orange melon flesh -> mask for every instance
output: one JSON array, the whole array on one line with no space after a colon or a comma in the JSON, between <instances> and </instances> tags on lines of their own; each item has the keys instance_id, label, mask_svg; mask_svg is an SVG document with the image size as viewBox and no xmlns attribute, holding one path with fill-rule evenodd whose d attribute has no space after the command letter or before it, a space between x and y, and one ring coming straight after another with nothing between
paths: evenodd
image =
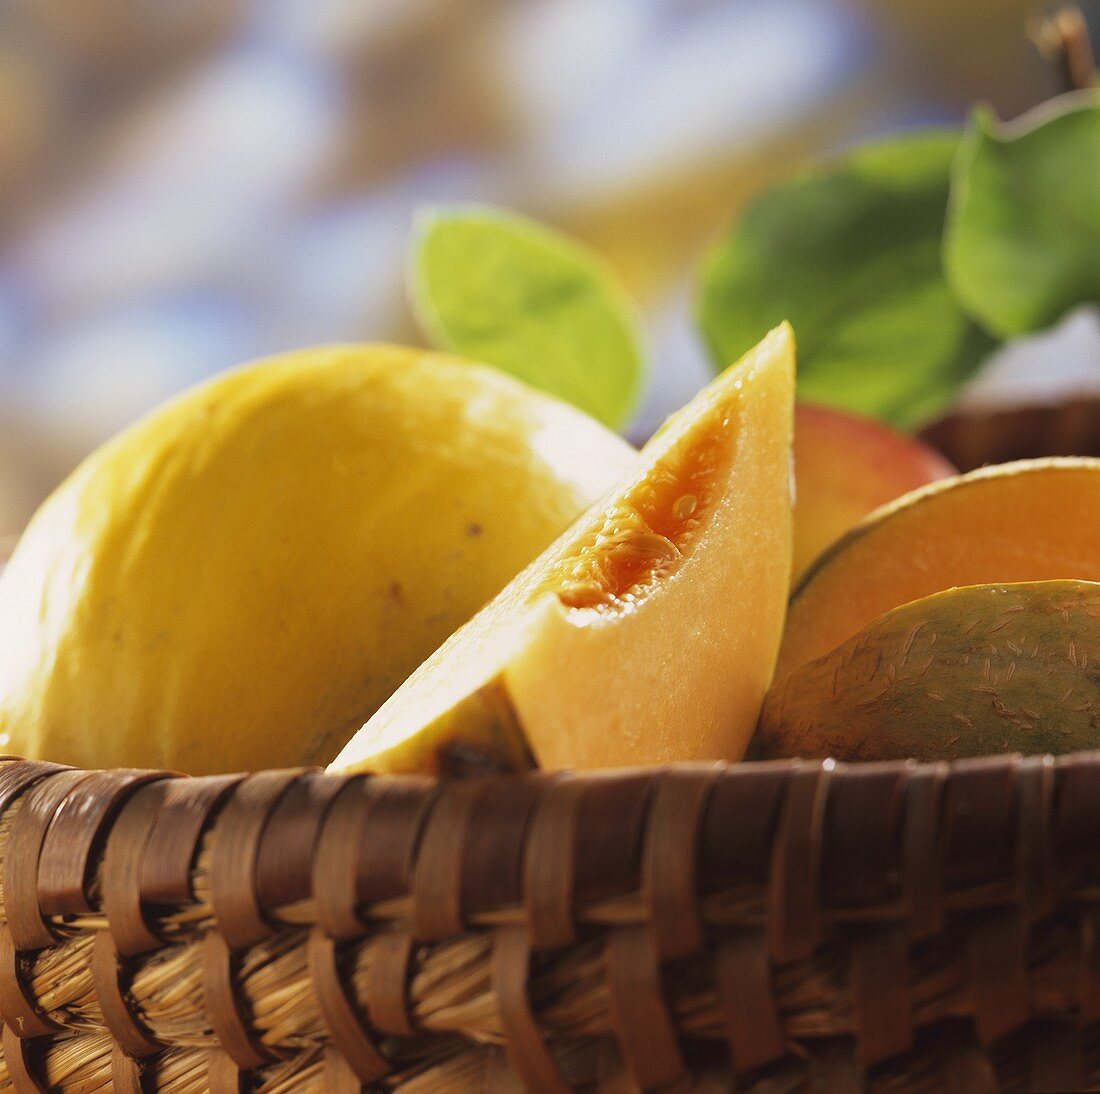
<instances>
[{"instance_id":1,"label":"orange melon flesh","mask_svg":"<svg viewBox=\"0 0 1100 1094\"><path fill-rule=\"evenodd\" d=\"M793 594L776 672L777 682L802 665L829 652L883 614L909 602L958 586L1066 579L1100 581L1100 459L1069 457L1022 461L985 468L926 486L877 510L833 546L812 567Z\"/></svg>"},{"instance_id":2,"label":"orange melon flesh","mask_svg":"<svg viewBox=\"0 0 1100 1094\"><path fill-rule=\"evenodd\" d=\"M440 771L457 764L591 768L697 759L739 759L748 743L770 680L783 624L791 561L791 453L795 343L787 325L778 328L669 420L639 455L636 469L423 664L355 736L329 770Z\"/></svg>"}]
</instances>

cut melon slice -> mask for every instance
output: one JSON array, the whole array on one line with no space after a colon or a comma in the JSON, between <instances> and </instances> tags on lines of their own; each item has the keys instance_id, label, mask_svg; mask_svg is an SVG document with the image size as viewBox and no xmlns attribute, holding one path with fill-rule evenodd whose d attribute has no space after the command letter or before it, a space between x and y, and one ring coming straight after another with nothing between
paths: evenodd
<instances>
[{"instance_id":1,"label":"cut melon slice","mask_svg":"<svg viewBox=\"0 0 1100 1094\"><path fill-rule=\"evenodd\" d=\"M1066 579L1100 581L1100 459L1067 457L1020 461L986 468L925 486L873 512L818 559L793 594L775 678L780 681L800 666L825 655L883 614L904 604L953 587Z\"/></svg>"},{"instance_id":2,"label":"cut melon slice","mask_svg":"<svg viewBox=\"0 0 1100 1094\"><path fill-rule=\"evenodd\" d=\"M496 766L601 767L698 759L739 759L745 750L770 681L783 624L791 561L791 453L794 369L794 337L786 325L779 327L668 421L640 454L635 472L592 509L416 671L355 736L330 768L337 771L439 771L482 761Z\"/></svg>"}]
</instances>

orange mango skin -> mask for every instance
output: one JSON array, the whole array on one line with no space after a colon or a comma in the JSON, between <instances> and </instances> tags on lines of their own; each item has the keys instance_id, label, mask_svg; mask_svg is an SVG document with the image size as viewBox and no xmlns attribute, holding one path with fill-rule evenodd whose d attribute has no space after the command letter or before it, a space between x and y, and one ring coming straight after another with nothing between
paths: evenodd
<instances>
[{"instance_id":1,"label":"orange mango skin","mask_svg":"<svg viewBox=\"0 0 1100 1094\"><path fill-rule=\"evenodd\" d=\"M795 412L794 456L796 484L792 577L795 584L826 548L875 509L928 483L956 474L955 468L935 450L917 440L876 421L815 404L798 403Z\"/></svg>"},{"instance_id":2,"label":"orange mango skin","mask_svg":"<svg viewBox=\"0 0 1100 1094\"><path fill-rule=\"evenodd\" d=\"M775 677L779 682L799 666L826 654L882 614L901 605L955 586L1065 579L1100 580L1100 459L1066 457L1023 461L990 467L931 484L875 511L818 559L793 593Z\"/></svg>"}]
</instances>

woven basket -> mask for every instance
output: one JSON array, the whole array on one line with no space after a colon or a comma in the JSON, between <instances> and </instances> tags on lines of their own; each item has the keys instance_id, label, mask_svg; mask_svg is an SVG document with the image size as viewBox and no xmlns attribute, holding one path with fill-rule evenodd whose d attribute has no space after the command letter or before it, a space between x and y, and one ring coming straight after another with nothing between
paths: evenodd
<instances>
[{"instance_id":1,"label":"woven basket","mask_svg":"<svg viewBox=\"0 0 1100 1094\"><path fill-rule=\"evenodd\" d=\"M1100 456L1100 397L1083 395L1063 402L1046 405L1027 405L997 410L965 410L950 414L927 427L920 436L938 449L962 472L991 463L1000 463L1018 459L1067 455Z\"/></svg>"},{"instance_id":2,"label":"woven basket","mask_svg":"<svg viewBox=\"0 0 1100 1094\"><path fill-rule=\"evenodd\" d=\"M198 779L126 770L88 772L17 760L0 761L0 1007L4 1085L19 1091L536 1091L1075 1090L1100 1083L1100 763L1099 752L1064 759L1004 757L950 764L834 765L830 762L689 766L585 775L496 776L446 782L419 777L340 777L305 770Z\"/></svg>"}]
</instances>

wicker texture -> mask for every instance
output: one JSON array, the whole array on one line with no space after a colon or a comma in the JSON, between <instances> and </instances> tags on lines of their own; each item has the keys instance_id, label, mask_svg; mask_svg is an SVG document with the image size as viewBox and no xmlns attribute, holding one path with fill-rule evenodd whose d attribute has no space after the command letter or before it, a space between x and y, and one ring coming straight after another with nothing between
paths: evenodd
<instances>
[{"instance_id":1,"label":"wicker texture","mask_svg":"<svg viewBox=\"0 0 1100 1094\"><path fill-rule=\"evenodd\" d=\"M0 762L0 1015L4 1026L1 1083L18 1090L331 1091L800 1090L1070 1090L1100 1083L1100 1079L1100 753L1059 760L1008 757L954 764L834 766L828 763L694 766L588 776L536 775L440 783L424 778L348 778L298 771L193 780L146 772L81 772L21 761Z\"/></svg>"},{"instance_id":2,"label":"wicker texture","mask_svg":"<svg viewBox=\"0 0 1100 1094\"><path fill-rule=\"evenodd\" d=\"M968 471L985 465L1020 459L1053 456L1100 456L1100 396L1083 395L1062 402L1019 406L985 410L963 410L952 413L926 427L921 434L923 439L937 448L961 471Z\"/></svg>"}]
</instances>

